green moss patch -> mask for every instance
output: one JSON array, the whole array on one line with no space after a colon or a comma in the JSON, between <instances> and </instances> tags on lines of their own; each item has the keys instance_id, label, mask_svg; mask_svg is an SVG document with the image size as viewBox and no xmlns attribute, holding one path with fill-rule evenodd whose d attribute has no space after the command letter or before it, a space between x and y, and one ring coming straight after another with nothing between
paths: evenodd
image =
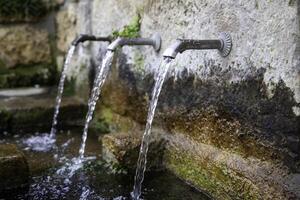
<instances>
[{"instance_id":1,"label":"green moss patch","mask_svg":"<svg viewBox=\"0 0 300 200\"><path fill-rule=\"evenodd\" d=\"M209 193L215 198L224 200L229 199L262 199L256 187L250 182L224 166L218 166L208 160L204 159L199 159L193 156L189 152L179 151L181 150L170 148L165 153L165 163L167 168L181 178L191 183L197 187L203 189Z\"/></svg>"},{"instance_id":2,"label":"green moss patch","mask_svg":"<svg viewBox=\"0 0 300 200\"><path fill-rule=\"evenodd\" d=\"M139 14L135 16L130 23L130 24L123 27L122 30L118 31L114 31L113 34L114 37L120 37L131 38L135 38L140 36L141 18L141 17Z\"/></svg>"}]
</instances>

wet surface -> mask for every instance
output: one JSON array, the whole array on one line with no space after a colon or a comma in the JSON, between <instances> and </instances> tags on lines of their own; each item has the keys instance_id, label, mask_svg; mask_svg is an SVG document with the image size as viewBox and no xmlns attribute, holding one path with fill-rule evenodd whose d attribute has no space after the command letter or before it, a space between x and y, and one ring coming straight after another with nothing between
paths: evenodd
<instances>
[{"instance_id":1,"label":"wet surface","mask_svg":"<svg viewBox=\"0 0 300 200\"><path fill-rule=\"evenodd\" d=\"M28 143L23 142L33 135L21 134L23 135L5 133L1 134L0 143L16 143L24 153L28 161L32 176L28 191L20 193L7 193L4 199L62 199L117 199L130 199L130 193L133 188L134 174L128 173L126 169L114 166L101 160L101 145L97 138L101 135L91 131L88 138L85 157L91 159L77 163L78 152L80 146L82 130L73 129L68 131L58 133L56 143L50 151L33 151L28 147ZM145 180L143 185L142 198L146 200L179 200L186 199L195 200L210 199L204 194L183 182L166 170L161 172L149 172L145 174ZM36 133L35 137L44 135Z\"/></svg>"}]
</instances>

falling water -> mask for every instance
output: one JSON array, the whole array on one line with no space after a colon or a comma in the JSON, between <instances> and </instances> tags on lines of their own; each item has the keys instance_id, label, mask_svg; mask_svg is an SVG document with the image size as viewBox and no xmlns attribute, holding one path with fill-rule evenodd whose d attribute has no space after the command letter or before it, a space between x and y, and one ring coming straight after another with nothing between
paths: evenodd
<instances>
[{"instance_id":1,"label":"falling water","mask_svg":"<svg viewBox=\"0 0 300 200\"><path fill-rule=\"evenodd\" d=\"M138 200L141 194L141 190L142 184L144 177L144 173L146 168L147 158L147 154L149 143L151 131L151 127L154 116L155 111L160 93L167 73L169 67L171 62L171 58L165 58L155 75L155 83L154 88L152 92L152 97L148 111L147 121L146 126L141 145L140 150L137 166L135 178L134 188L132 194L132 196L134 200Z\"/></svg>"},{"instance_id":2,"label":"falling water","mask_svg":"<svg viewBox=\"0 0 300 200\"><path fill-rule=\"evenodd\" d=\"M61 105L61 100L64 88L65 79L66 77L66 73L68 69L68 67L71 61L71 59L75 51L76 47L77 46L72 45L69 50L64 64L62 73L60 79L58 87L58 92L57 92L55 108L52 124L50 135L50 138L54 138L56 133L57 119L59 113L60 103Z\"/></svg>"},{"instance_id":3,"label":"falling water","mask_svg":"<svg viewBox=\"0 0 300 200\"><path fill-rule=\"evenodd\" d=\"M66 73L72 57L75 51L76 46L72 45L69 50L64 64L63 69L59 83L57 95L56 100L55 109L50 134L47 133L35 135L25 139L23 139L22 143L26 145L30 149L37 151L45 152L50 151L53 147L56 140L55 138L56 134L57 119L61 102L61 100L64 88L64 84L66 76Z\"/></svg>"},{"instance_id":4,"label":"falling water","mask_svg":"<svg viewBox=\"0 0 300 200\"><path fill-rule=\"evenodd\" d=\"M79 152L79 156L81 160L84 156L86 142L89 125L89 124L92 119L93 115L96 105L98 99L101 92L101 89L104 83L111 65L114 53L112 51L108 51L105 56L103 60L102 66L99 72L98 73L93 87L91 96L89 100L88 107L88 112L86 118L86 120L82 137L82 141L81 146Z\"/></svg>"}]
</instances>

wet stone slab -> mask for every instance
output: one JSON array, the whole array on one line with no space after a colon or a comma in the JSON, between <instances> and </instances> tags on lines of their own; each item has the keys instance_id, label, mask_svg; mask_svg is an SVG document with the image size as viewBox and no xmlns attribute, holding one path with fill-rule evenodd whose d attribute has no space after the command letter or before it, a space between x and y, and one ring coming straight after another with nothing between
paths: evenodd
<instances>
[{"instance_id":1,"label":"wet stone slab","mask_svg":"<svg viewBox=\"0 0 300 200\"><path fill-rule=\"evenodd\" d=\"M109 163L123 167L124 167L130 170L135 170L138 158L142 136L142 132L120 132L118 133L114 133L105 135L101 138L102 146L102 151L103 159ZM147 166L147 170L162 170L162 160L165 142L162 138L157 135L153 135L149 143L148 159Z\"/></svg>"},{"instance_id":2,"label":"wet stone slab","mask_svg":"<svg viewBox=\"0 0 300 200\"><path fill-rule=\"evenodd\" d=\"M27 96L15 97L0 99L0 130L10 132L19 132L48 131L50 128L54 110L55 96L49 95L41 95L37 96ZM59 118L59 125L77 125L82 123L86 109L85 103L80 99L76 97L64 97L62 101Z\"/></svg>"},{"instance_id":3,"label":"wet stone slab","mask_svg":"<svg viewBox=\"0 0 300 200\"><path fill-rule=\"evenodd\" d=\"M18 150L18 149L15 145L11 144L0 144L0 196L8 191L17 190L17 189L26 188L27 185L29 180L29 169L27 161L24 156L22 152Z\"/></svg>"}]
</instances>

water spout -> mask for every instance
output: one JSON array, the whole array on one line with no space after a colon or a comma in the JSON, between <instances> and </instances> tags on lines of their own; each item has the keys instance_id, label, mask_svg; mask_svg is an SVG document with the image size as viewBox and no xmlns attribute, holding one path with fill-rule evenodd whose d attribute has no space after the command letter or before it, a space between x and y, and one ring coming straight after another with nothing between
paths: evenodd
<instances>
[{"instance_id":1,"label":"water spout","mask_svg":"<svg viewBox=\"0 0 300 200\"><path fill-rule=\"evenodd\" d=\"M223 57L228 56L231 50L232 44L230 35L226 33L221 33L219 40L187 40L179 39L165 51L163 55L164 57L163 63L160 65L155 76L155 83L154 88L152 92L152 97L149 108L148 113L146 126L141 145L139 155L135 177L134 187L133 191L131 195L134 200L139 200L141 195L142 184L144 179L144 173L146 169L147 161L147 155L151 133L151 128L159 96L170 65L173 59L175 59L176 55L185 51L185 50L196 49L194 50L203 49L218 49Z\"/></svg>"},{"instance_id":2,"label":"water spout","mask_svg":"<svg viewBox=\"0 0 300 200\"><path fill-rule=\"evenodd\" d=\"M161 45L161 39L160 35L156 33L157 34L153 34L152 37L148 38L122 38L120 37L118 38L109 45L107 49L111 51L115 51L118 47L138 45L146 45L153 46L153 47L157 53L160 49Z\"/></svg>"},{"instance_id":3,"label":"water spout","mask_svg":"<svg viewBox=\"0 0 300 200\"><path fill-rule=\"evenodd\" d=\"M72 57L75 52L76 48L76 46L80 43L87 41L106 41L110 42L112 38L108 37L97 37L92 35L88 35L82 34L73 40L73 41L71 46L69 50L63 67L63 71L62 71L58 87L58 90L56 100L55 109L53 118L52 125L50 133L50 138L54 139L56 134L57 119L59 112L62 96L64 89L64 85L67 74L66 74L68 69L71 62Z\"/></svg>"},{"instance_id":4,"label":"water spout","mask_svg":"<svg viewBox=\"0 0 300 200\"><path fill-rule=\"evenodd\" d=\"M89 125L93 117L93 114L103 85L110 69L112 62L115 50L120 47L127 45L133 46L134 45L146 45L153 46L156 51L160 50L161 43L161 39L159 35L158 34L154 34L151 38L118 38L111 43L107 48L107 52L99 72L96 77L91 94L89 101L88 107L88 111L82 137L82 141L81 146L79 152L79 158L82 159L84 158L85 149L88 131Z\"/></svg>"},{"instance_id":5,"label":"water spout","mask_svg":"<svg viewBox=\"0 0 300 200\"><path fill-rule=\"evenodd\" d=\"M166 49L163 55L165 57L173 58L173 59L178 55L176 54L181 53L187 50L195 50L212 49L216 49L220 51L221 56L225 57L229 55L231 51L232 45L232 43L231 36L227 33L224 32L220 34L220 38L216 40L199 40L181 39L177 39L176 42Z\"/></svg>"},{"instance_id":6,"label":"water spout","mask_svg":"<svg viewBox=\"0 0 300 200\"><path fill-rule=\"evenodd\" d=\"M78 37L73 40L71 44L74 46L76 46L80 43L84 43L86 41L102 41L111 42L112 40L113 39L109 36L105 37L100 37L92 35L82 34L81 33Z\"/></svg>"}]
</instances>

